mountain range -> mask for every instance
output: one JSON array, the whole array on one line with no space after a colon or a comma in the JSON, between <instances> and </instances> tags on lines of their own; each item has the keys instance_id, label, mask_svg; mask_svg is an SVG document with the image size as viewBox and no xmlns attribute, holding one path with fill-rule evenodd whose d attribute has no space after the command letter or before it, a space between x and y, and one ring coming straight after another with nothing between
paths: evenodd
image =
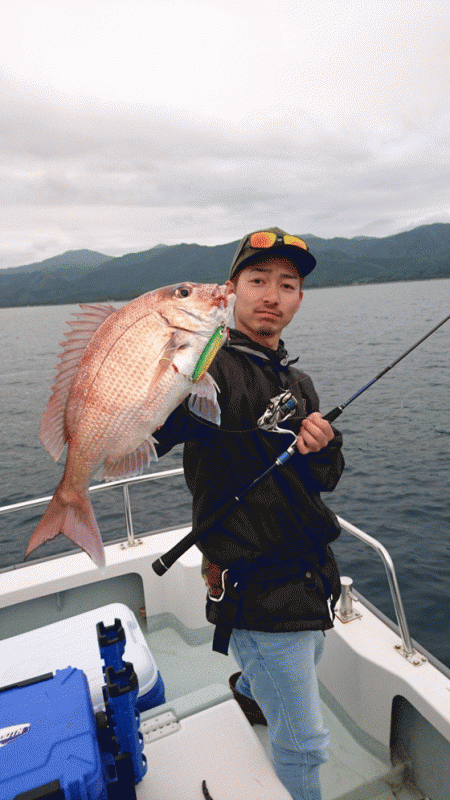
<instances>
[{"instance_id":1,"label":"mountain range","mask_svg":"<svg viewBox=\"0 0 450 800\"><path fill-rule=\"evenodd\" d=\"M188 280L196 282L224 282L227 278L231 261L238 241L209 247L196 244L158 245L148 250L113 258L108 255L89 250L70 251L43 261L18 267L0 270L0 306L46 305L111 300L127 300L158 287ZM312 287L431 279L450 277L450 223L435 223L383 238L364 237L324 239L311 234L304 237L317 260L317 267L306 280L305 287Z\"/></svg>"}]
</instances>

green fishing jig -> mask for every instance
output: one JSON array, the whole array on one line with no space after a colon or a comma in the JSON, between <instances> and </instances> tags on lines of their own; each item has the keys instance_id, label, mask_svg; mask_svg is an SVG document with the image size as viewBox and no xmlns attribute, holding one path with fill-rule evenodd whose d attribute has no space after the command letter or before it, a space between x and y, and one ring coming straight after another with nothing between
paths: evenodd
<instances>
[{"instance_id":1,"label":"green fishing jig","mask_svg":"<svg viewBox=\"0 0 450 800\"><path fill-rule=\"evenodd\" d=\"M219 349L220 349L223 339L225 328L224 326L219 326L210 338L200 356L193 373L191 379L195 382L202 378L207 371Z\"/></svg>"}]
</instances>

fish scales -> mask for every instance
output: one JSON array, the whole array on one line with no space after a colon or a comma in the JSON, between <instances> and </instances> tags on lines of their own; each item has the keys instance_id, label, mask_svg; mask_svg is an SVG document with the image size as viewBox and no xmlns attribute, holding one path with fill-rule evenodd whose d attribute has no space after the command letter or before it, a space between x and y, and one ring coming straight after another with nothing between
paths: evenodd
<instances>
[{"instance_id":1,"label":"fish scales","mask_svg":"<svg viewBox=\"0 0 450 800\"><path fill-rule=\"evenodd\" d=\"M148 386L152 385L158 365L158 356L161 349L161 342L148 336L148 328L155 327L148 324L147 318L141 318L131 331L126 331L110 350L97 372L88 392L82 399L83 420L78 434L90 443L94 454L101 446L101 455L108 459L117 459L122 452L135 449L148 433L149 420L154 416L154 430L159 426L176 406L184 390L190 390L189 379L172 370L166 371L151 396L148 396ZM161 397L171 398L166 404L158 406Z\"/></svg>"},{"instance_id":2,"label":"fish scales","mask_svg":"<svg viewBox=\"0 0 450 800\"><path fill-rule=\"evenodd\" d=\"M215 332L225 330L232 313L235 297L226 286L185 283L146 293L117 310L110 306L84 306L62 343L63 351L52 393L41 423L41 441L56 461L67 441L68 449L64 474L52 500L31 538L24 557L45 541L62 533L84 549L100 567L104 564L103 545L88 494L89 483L93 476L108 478L126 477L139 472L156 456L153 435L171 413L189 394L192 411L218 423L219 415L215 384L207 373L194 383L192 377L205 347ZM202 402L196 405L197 396Z\"/></svg>"}]
</instances>

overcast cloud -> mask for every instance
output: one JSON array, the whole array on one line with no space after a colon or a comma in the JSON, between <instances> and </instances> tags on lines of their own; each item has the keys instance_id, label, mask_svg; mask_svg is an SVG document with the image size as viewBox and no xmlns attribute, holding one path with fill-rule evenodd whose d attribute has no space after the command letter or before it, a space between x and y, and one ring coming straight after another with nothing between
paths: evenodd
<instances>
[{"instance_id":1,"label":"overcast cloud","mask_svg":"<svg viewBox=\"0 0 450 800\"><path fill-rule=\"evenodd\" d=\"M253 228L276 224L292 232L324 236L387 235L435 221L450 222L449 204L450 100L450 19L448 1L406 0L301 0L174 1L112 0L1 3L0 64L2 71L0 129L0 268L38 261L70 249L88 248L112 255L149 248L158 243L196 242L211 245L237 239Z\"/></svg>"}]
</instances>

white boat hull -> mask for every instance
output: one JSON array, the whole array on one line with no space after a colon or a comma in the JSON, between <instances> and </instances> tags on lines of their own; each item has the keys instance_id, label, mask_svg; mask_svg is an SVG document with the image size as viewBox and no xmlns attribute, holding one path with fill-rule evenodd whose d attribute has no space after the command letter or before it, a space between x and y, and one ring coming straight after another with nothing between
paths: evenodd
<instances>
[{"instance_id":1,"label":"white boat hull","mask_svg":"<svg viewBox=\"0 0 450 800\"><path fill-rule=\"evenodd\" d=\"M192 652L193 663L178 664L179 674L175 683L183 694L168 697L166 705L143 714L144 722L171 709L180 727L177 733L146 744L147 757L154 768L138 788L138 798L168 800L198 798L198 776L209 774L213 800L283 798L287 795L271 768L265 729L252 729L233 700L227 685L227 676L235 670L234 661L211 652L212 628L204 618L205 588L200 575L201 554L193 547L160 579L151 568L152 562L182 537L187 528L142 537L132 548L124 543L106 545L106 569L99 571L83 552L42 560L2 573L0 584L0 630L3 639L111 602L125 602L138 616L145 613L153 654L164 679L172 661L186 660ZM330 764L323 769L324 799L372 797L391 799L405 774L405 758L415 759L415 778L422 794L434 800L450 800L450 779L447 766L450 761L450 684L447 674L419 655L417 666L401 654L401 640L397 632L361 600L357 604L362 616L346 624L337 619L333 630L327 633L327 648L317 669L325 703L325 719L340 732L331 748ZM173 640L182 641L185 650L176 657L167 655L169 639L162 639L165 627L173 630ZM210 725L220 731L221 750L218 765L213 765L218 742L211 743ZM202 677L203 687L195 683L207 660L212 674ZM178 766L168 784L168 765L175 759ZM227 764L236 766L235 784L227 772ZM256 787L256 776L266 774L270 776ZM188 778L185 760L190 758L192 768ZM391 751L400 768L389 764ZM420 747L410 740L412 729ZM434 762L438 751L442 763ZM233 737L226 735L232 727Z\"/></svg>"}]
</instances>

